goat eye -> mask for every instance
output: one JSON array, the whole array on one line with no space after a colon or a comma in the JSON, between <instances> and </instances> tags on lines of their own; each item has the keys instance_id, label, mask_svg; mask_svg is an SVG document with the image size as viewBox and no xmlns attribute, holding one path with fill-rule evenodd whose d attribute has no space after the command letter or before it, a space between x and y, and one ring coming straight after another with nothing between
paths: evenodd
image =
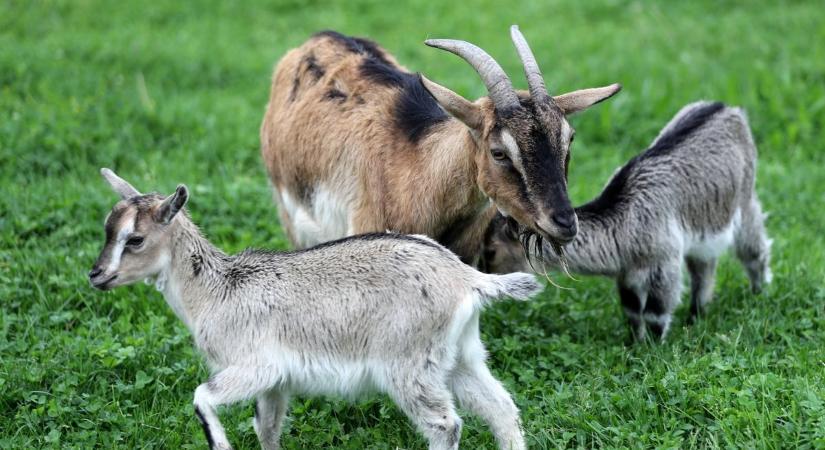
<instances>
[{"instance_id":1,"label":"goat eye","mask_svg":"<svg viewBox=\"0 0 825 450\"><path fill-rule=\"evenodd\" d=\"M144 238L139 236L135 236L129 238L126 243L126 246L131 247L139 247L143 244L144 240Z\"/></svg>"},{"instance_id":2,"label":"goat eye","mask_svg":"<svg viewBox=\"0 0 825 450\"><path fill-rule=\"evenodd\" d=\"M502 150L498 149L492 149L491 152L492 157L496 160L501 161L505 160L508 158L506 153Z\"/></svg>"}]
</instances>

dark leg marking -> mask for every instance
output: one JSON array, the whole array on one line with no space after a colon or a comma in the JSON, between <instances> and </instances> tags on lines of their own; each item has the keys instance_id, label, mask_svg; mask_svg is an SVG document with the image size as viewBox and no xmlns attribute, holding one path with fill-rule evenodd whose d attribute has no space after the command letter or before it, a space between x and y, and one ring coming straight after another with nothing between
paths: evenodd
<instances>
[{"instance_id":1,"label":"dark leg marking","mask_svg":"<svg viewBox=\"0 0 825 450\"><path fill-rule=\"evenodd\" d=\"M691 302L689 313L688 321L688 325L693 325L701 316L702 311L697 302Z\"/></svg>"},{"instance_id":2,"label":"dark leg marking","mask_svg":"<svg viewBox=\"0 0 825 450\"><path fill-rule=\"evenodd\" d=\"M641 338L644 330L644 326L641 315L642 311L641 299L632 289L628 288L620 283L617 283L621 304L625 310L625 316L631 332L631 338L630 343L637 341Z\"/></svg>"},{"instance_id":3,"label":"dark leg marking","mask_svg":"<svg viewBox=\"0 0 825 450\"><path fill-rule=\"evenodd\" d=\"M658 316L666 313L666 309L665 302L655 294L655 290L651 288L651 291L648 295L647 301L645 305L644 312L646 314L653 314Z\"/></svg>"},{"instance_id":4,"label":"dark leg marking","mask_svg":"<svg viewBox=\"0 0 825 450\"><path fill-rule=\"evenodd\" d=\"M214 448L214 441L208 424L204 418L199 408L196 405L195 410L196 415L202 426L209 448L212 449Z\"/></svg>"},{"instance_id":5,"label":"dark leg marking","mask_svg":"<svg viewBox=\"0 0 825 450\"><path fill-rule=\"evenodd\" d=\"M449 438L448 443L449 447L454 447L459 442L461 434L461 425L457 422L452 428Z\"/></svg>"},{"instance_id":6,"label":"dark leg marking","mask_svg":"<svg viewBox=\"0 0 825 450\"><path fill-rule=\"evenodd\" d=\"M629 310L637 312L641 312L641 302L639 298L634 291L619 284L618 287L620 299L622 306Z\"/></svg>"},{"instance_id":7,"label":"dark leg marking","mask_svg":"<svg viewBox=\"0 0 825 450\"><path fill-rule=\"evenodd\" d=\"M657 340L661 338L664 332L664 326L658 323L650 323L648 325L653 335Z\"/></svg>"}]
</instances>

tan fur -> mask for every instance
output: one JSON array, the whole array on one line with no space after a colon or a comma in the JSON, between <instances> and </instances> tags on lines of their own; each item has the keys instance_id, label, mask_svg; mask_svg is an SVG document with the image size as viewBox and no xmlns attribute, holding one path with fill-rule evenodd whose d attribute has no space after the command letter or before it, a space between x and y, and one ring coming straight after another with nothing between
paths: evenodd
<instances>
[{"instance_id":1,"label":"tan fur","mask_svg":"<svg viewBox=\"0 0 825 450\"><path fill-rule=\"evenodd\" d=\"M476 185L477 170L475 158L464 149L475 146L469 130L459 120L451 119L441 125L445 132L425 137L417 146L394 135L391 109L397 88L378 85L360 77L357 70L364 56L345 52L333 39L316 38L287 53L277 66L272 82L271 97L261 129L262 155L274 187L294 190L297 183L309 185L333 179L337 171L355 175L332 181L337 190L358 192L358 206L353 218L354 233L389 230L405 233L421 233L437 237L454 221L463 216L479 216L479 230L469 230L469 235L480 235L487 223L482 214L489 204ZM322 96L333 87L347 94L347 100L337 108L317 108ZM303 57L312 52L327 73L317 82L300 65ZM301 89L293 102L288 101L295 73L299 73ZM288 229L290 220L281 220L294 243L294 233ZM387 145L367 144L384 141Z\"/></svg>"},{"instance_id":2,"label":"tan fur","mask_svg":"<svg viewBox=\"0 0 825 450\"><path fill-rule=\"evenodd\" d=\"M416 143L403 136L394 122L395 105L402 92L400 88L375 82L360 75L360 67L367 55L352 50L335 38L320 34L287 53L279 62L273 75L270 100L261 127L262 156L274 188L283 226L293 244L298 247L318 242L301 242L284 205L283 191L303 202L302 196L320 186L344 198L344 207L349 215L348 234L390 230L395 232L425 234L436 238L450 232L453 238L447 245L467 262L474 262L481 248L481 237L494 211L491 201L528 227L554 212L531 204L537 200L519 195L518 179L490 157L490 147L501 140L495 127L497 119L492 102L486 96L473 103L461 103L465 109L471 104L478 110L467 114L481 124L476 130L452 116L435 126ZM408 73L391 55L377 47L371 50L400 70ZM330 91L338 96L330 99ZM460 225L464 230L453 230Z\"/></svg>"}]
</instances>

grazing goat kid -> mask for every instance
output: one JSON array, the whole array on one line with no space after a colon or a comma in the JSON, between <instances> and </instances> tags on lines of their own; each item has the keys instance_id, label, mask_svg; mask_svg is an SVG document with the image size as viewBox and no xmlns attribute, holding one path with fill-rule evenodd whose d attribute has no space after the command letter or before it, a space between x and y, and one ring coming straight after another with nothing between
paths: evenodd
<instances>
[{"instance_id":1,"label":"grazing goat kid","mask_svg":"<svg viewBox=\"0 0 825 450\"><path fill-rule=\"evenodd\" d=\"M188 189L181 184L172 196L143 195L106 168L101 172L121 198L105 221L106 243L89 276L94 287L104 290L152 277L179 318L187 325L214 374L195 390L194 407L211 448L231 448L216 413L217 406L257 397L255 428L264 449L278 449L280 429L291 393L316 394L332 393L350 397L371 389L386 392L429 440L431 449L457 449L462 421L456 413L453 398L486 421L503 449L524 449L518 411L510 396L487 368L478 325L480 311L491 301L507 296L523 300L539 292L540 286L530 274L487 275L464 264L453 254L427 237L392 234L359 235L296 252L248 251L229 257L210 244L182 210L188 198Z\"/></svg>"},{"instance_id":2,"label":"grazing goat kid","mask_svg":"<svg viewBox=\"0 0 825 450\"><path fill-rule=\"evenodd\" d=\"M384 230L428 235L459 255L464 262L475 264L481 251L484 230L497 209L552 241L567 243L577 233L576 218L567 195L566 178L570 143L575 133L565 117L615 95L620 88L619 84L550 96L533 53L518 28L513 26L510 33L527 77L529 91L516 91L506 73L488 53L466 41L430 39L425 44L456 54L471 64L486 85L489 95L473 102L399 65L395 58L374 42L329 31L319 33L281 59L273 75L270 98L261 128L261 153L273 186L282 224L294 246L301 248L350 235Z\"/></svg>"},{"instance_id":3,"label":"grazing goat kid","mask_svg":"<svg viewBox=\"0 0 825 450\"><path fill-rule=\"evenodd\" d=\"M691 321L711 299L717 260L728 247L733 246L749 277L753 291L757 292L772 279L769 265L771 240L766 235L763 213L755 189L756 150L744 111L715 102L696 102L683 108L660 133L649 149L632 159L615 173L603 191L596 199L576 209L580 227L578 236L564 248L566 262L572 272L602 275L616 278L621 302L636 338L644 337L646 322L656 338L663 338L668 330L673 312L680 301L682 260L686 262L691 281ZM528 266L512 232L518 225L499 217L493 221L487 233L485 255L486 269L492 272ZM543 262L558 267L564 262L551 248L545 247ZM529 246L533 238L529 233L521 235L522 243ZM536 267L541 267L542 261L535 261Z\"/></svg>"}]
</instances>

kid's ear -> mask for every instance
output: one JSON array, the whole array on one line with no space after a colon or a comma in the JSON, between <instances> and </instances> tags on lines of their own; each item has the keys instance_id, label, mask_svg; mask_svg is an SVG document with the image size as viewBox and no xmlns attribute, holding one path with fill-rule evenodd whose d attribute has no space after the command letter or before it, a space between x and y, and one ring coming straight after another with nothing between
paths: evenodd
<instances>
[{"instance_id":1,"label":"kid's ear","mask_svg":"<svg viewBox=\"0 0 825 450\"><path fill-rule=\"evenodd\" d=\"M118 176L111 170L107 168L101 168L101 174L111 186L114 191L120 195L123 200L142 195L133 186Z\"/></svg>"},{"instance_id":2,"label":"kid's ear","mask_svg":"<svg viewBox=\"0 0 825 450\"><path fill-rule=\"evenodd\" d=\"M156 211L155 216L156 221L163 224L169 224L176 215L183 207L186 203L189 195L187 187L182 184L177 187L176 192L165 199Z\"/></svg>"}]
</instances>

